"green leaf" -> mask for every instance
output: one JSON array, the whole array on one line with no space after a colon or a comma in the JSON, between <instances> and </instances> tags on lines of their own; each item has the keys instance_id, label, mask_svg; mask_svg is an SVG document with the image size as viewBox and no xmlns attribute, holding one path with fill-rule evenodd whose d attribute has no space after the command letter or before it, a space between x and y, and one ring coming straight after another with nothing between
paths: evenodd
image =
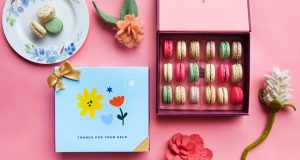
<instances>
[{"instance_id":1,"label":"green leaf","mask_svg":"<svg viewBox=\"0 0 300 160\"><path fill-rule=\"evenodd\" d=\"M117 118L121 120L123 120L122 116L121 115L117 115Z\"/></svg>"},{"instance_id":2,"label":"green leaf","mask_svg":"<svg viewBox=\"0 0 300 160\"><path fill-rule=\"evenodd\" d=\"M14 24L14 19L11 19L10 22L10 26L13 26Z\"/></svg>"},{"instance_id":3,"label":"green leaf","mask_svg":"<svg viewBox=\"0 0 300 160\"><path fill-rule=\"evenodd\" d=\"M260 102L264 104L265 104L264 100L263 91L264 93L263 89L259 89L258 96Z\"/></svg>"},{"instance_id":4,"label":"green leaf","mask_svg":"<svg viewBox=\"0 0 300 160\"><path fill-rule=\"evenodd\" d=\"M125 118L128 114L126 111L123 116L123 119L125 119Z\"/></svg>"},{"instance_id":5,"label":"green leaf","mask_svg":"<svg viewBox=\"0 0 300 160\"><path fill-rule=\"evenodd\" d=\"M94 7L97 13L101 19L105 21L105 22L110 24L116 26L117 19L115 17L111 16L108 15L101 11L96 5L94 1L92 1Z\"/></svg>"},{"instance_id":6,"label":"green leaf","mask_svg":"<svg viewBox=\"0 0 300 160\"><path fill-rule=\"evenodd\" d=\"M25 44L26 49L30 50L31 48L32 47L28 44Z\"/></svg>"},{"instance_id":7,"label":"green leaf","mask_svg":"<svg viewBox=\"0 0 300 160\"><path fill-rule=\"evenodd\" d=\"M129 4L129 0L124 0L121 11L120 18L122 20L124 20L124 18L128 13Z\"/></svg>"},{"instance_id":8,"label":"green leaf","mask_svg":"<svg viewBox=\"0 0 300 160\"><path fill-rule=\"evenodd\" d=\"M128 10L128 14L134 14L136 18L137 16L138 18L138 9L137 4L135 0L128 0L129 5Z\"/></svg>"}]
</instances>

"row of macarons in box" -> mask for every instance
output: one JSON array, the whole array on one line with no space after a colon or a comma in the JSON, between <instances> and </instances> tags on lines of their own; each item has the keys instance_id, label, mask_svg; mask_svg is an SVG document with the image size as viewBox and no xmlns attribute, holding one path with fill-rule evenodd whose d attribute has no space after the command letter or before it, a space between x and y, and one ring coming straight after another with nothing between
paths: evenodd
<instances>
[{"instance_id":1,"label":"row of macarons in box","mask_svg":"<svg viewBox=\"0 0 300 160\"><path fill-rule=\"evenodd\" d=\"M229 102L234 105L238 105L242 104L243 100L243 92L241 88L236 86L231 88L229 93L226 87L218 87L217 89L213 86L206 86L204 90L204 99L206 103L206 104L210 105L215 104L225 105L229 103ZM181 86L177 86L175 89L175 100L176 104L184 104L187 102L186 98L187 96L185 87ZM171 86L167 85L164 85L162 91L162 99L164 104L171 104L173 100L173 91ZM198 104L200 99L200 92L198 87L194 86L189 88L189 102L193 104Z\"/></svg>"},{"instance_id":2,"label":"row of macarons in box","mask_svg":"<svg viewBox=\"0 0 300 160\"><path fill-rule=\"evenodd\" d=\"M222 64L218 65L217 72L217 75L216 73L215 65L213 64L206 64L203 70L201 66L200 69L197 63L190 63L188 67L188 69L186 69L186 65L183 63L177 63L175 67L175 80L178 82L184 82L186 79L186 75L188 75L190 81L195 82L199 80L200 76L200 75L204 75L205 82L210 83L214 82L217 76L218 81L222 83L226 82L230 79L232 83L237 83L241 81L243 77L243 72L242 65L238 63L234 64L232 64L230 68L227 64ZM163 67L163 78L165 83L171 82L173 79L173 64L169 63L165 63Z\"/></svg>"},{"instance_id":3,"label":"row of macarons in box","mask_svg":"<svg viewBox=\"0 0 300 160\"><path fill-rule=\"evenodd\" d=\"M219 45L219 55L220 59L227 59L231 56L232 60L240 60L242 56L242 46L241 42L237 41L232 42L231 46L229 41L221 41ZM186 58L187 56L187 46L185 41L177 41L176 53L176 57L178 60L182 60ZM198 60L200 59L200 45L199 41L192 41L191 40L189 49L190 57L191 59ZM209 41L207 42L206 43L205 56L206 60L210 60L215 58L216 54L216 42L214 41ZM165 40L163 46L163 54L165 59L172 59L173 55L173 41L171 40Z\"/></svg>"}]
</instances>

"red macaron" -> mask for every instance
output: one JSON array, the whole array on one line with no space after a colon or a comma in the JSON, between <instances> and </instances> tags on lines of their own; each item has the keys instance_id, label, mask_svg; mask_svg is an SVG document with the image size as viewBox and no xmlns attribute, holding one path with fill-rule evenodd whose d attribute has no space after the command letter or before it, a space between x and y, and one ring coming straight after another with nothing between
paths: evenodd
<instances>
[{"instance_id":1,"label":"red macaron","mask_svg":"<svg viewBox=\"0 0 300 160\"><path fill-rule=\"evenodd\" d=\"M172 40L165 40L164 43L164 49L163 47L164 51L164 58L167 59L171 59L172 58L173 50L173 44Z\"/></svg>"},{"instance_id":2,"label":"red macaron","mask_svg":"<svg viewBox=\"0 0 300 160\"><path fill-rule=\"evenodd\" d=\"M243 100L243 92L241 88L239 87L233 87L230 92L230 100L232 104L237 104L235 105L242 104Z\"/></svg>"},{"instance_id":3,"label":"red macaron","mask_svg":"<svg viewBox=\"0 0 300 160\"><path fill-rule=\"evenodd\" d=\"M227 82L229 80L230 74L228 65L222 64L220 64L218 68L218 78L219 82Z\"/></svg>"},{"instance_id":4,"label":"red macaron","mask_svg":"<svg viewBox=\"0 0 300 160\"><path fill-rule=\"evenodd\" d=\"M176 64L175 73L175 77L177 81L181 82L185 81L185 76L186 68L184 63L178 63Z\"/></svg>"}]
</instances>

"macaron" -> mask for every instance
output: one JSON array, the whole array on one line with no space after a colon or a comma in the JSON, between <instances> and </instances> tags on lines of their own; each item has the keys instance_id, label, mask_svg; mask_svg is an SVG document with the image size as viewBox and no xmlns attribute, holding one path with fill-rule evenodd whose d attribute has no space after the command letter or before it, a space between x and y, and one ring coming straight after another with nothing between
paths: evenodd
<instances>
[{"instance_id":1,"label":"macaron","mask_svg":"<svg viewBox=\"0 0 300 160\"><path fill-rule=\"evenodd\" d=\"M206 86L205 89L205 102L208 104L214 104L216 101L216 94L215 87L211 86Z\"/></svg>"},{"instance_id":2,"label":"macaron","mask_svg":"<svg viewBox=\"0 0 300 160\"><path fill-rule=\"evenodd\" d=\"M199 68L197 64L195 63L190 63L189 66L189 77L190 81L194 82L199 80Z\"/></svg>"},{"instance_id":3,"label":"macaron","mask_svg":"<svg viewBox=\"0 0 300 160\"><path fill-rule=\"evenodd\" d=\"M177 104L184 104L186 101L186 95L185 88L182 86L178 86L176 87L175 96L175 100Z\"/></svg>"},{"instance_id":4,"label":"macaron","mask_svg":"<svg viewBox=\"0 0 300 160\"><path fill-rule=\"evenodd\" d=\"M170 86L165 85L164 87L163 85L162 97L163 95L163 103L166 104L171 104L172 102L172 87Z\"/></svg>"},{"instance_id":5,"label":"macaron","mask_svg":"<svg viewBox=\"0 0 300 160\"><path fill-rule=\"evenodd\" d=\"M59 18L55 17L53 18L49 21L46 24L45 22L45 27L48 32L52 34L60 34L58 33L62 32L63 28L63 23Z\"/></svg>"},{"instance_id":6,"label":"macaron","mask_svg":"<svg viewBox=\"0 0 300 160\"><path fill-rule=\"evenodd\" d=\"M206 43L206 56L205 56L207 60L210 60L214 58L215 56L215 50L216 52L215 46L215 42L214 41L210 41Z\"/></svg>"},{"instance_id":7,"label":"macaron","mask_svg":"<svg viewBox=\"0 0 300 160\"><path fill-rule=\"evenodd\" d=\"M226 88L224 87L219 87L217 92L218 98L218 102L223 105L228 103L228 92Z\"/></svg>"},{"instance_id":8,"label":"macaron","mask_svg":"<svg viewBox=\"0 0 300 160\"><path fill-rule=\"evenodd\" d=\"M164 43L164 48L163 46L164 54L164 58L169 60L170 59L172 58L173 50L173 44L172 40L165 40Z\"/></svg>"},{"instance_id":9,"label":"macaron","mask_svg":"<svg viewBox=\"0 0 300 160\"><path fill-rule=\"evenodd\" d=\"M218 68L217 75L218 73L218 78L219 82L223 83L228 81L230 76L229 68L228 65L222 64L220 64Z\"/></svg>"},{"instance_id":10,"label":"macaron","mask_svg":"<svg viewBox=\"0 0 300 160\"><path fill-rule=\"evenodd\" d=\"M235 60L240 60L242 56L242 46L241 42L236 41L232 43L232 59Z\"/></svg>"},{"instance_id":11,"label":"macaron","mask_svg":"<svg viewBox=\"0 0 300 160\"><path fill-rule=\"evenodd\" d=\"M180 60L181 60L186 58L186 54L187 50L186 52L187 48L186 50L186 45L185 41L178 41L177 44L177 59Z\"/></svg>"},{"instance_id":12,"label":"macaron","mask_svg":"<svg viewBox=\"0 0 300 160\"><path fill-rule=\"evenodd\" d=\"M190 55L191 59L198 60L200 57L200 43L197 41L191 41L190 44Z\"/></svg>"},{"instance_id":13,"label":"macaron","mask_svg":"<svg viewBox=\"0 0 300 160\"><path fill-rule=\"evenodd\" d=\"M164 69L163 72L164 70L163 74L164 80L166 82L171 82L173 77L173 67L171 63L168 63L164 64Z\"/></svg>"},{"instance_id":14,"label":"macaron","mask_svg":"<svg viewBox=\"0 0 300 160\"><path fill-rule=\"evenodd\" d=\"M39 9L37 13L37 16L40 21L44 23L49 21L53 18L55 17L56 13L54 6L48 4L46 5L45 5L40 8Z\"/></svg>"},{"instance_id":15,"label":"macaron","mask_svg":"<svg viewBox=\"0 0 300 160\"><path fill-rule=\"evenodd\" d=\"M243 92L241 88L239 87L233 87L232 89L231 87L230 96L230 100L232 104L236 104L237 105L242 104L243 100Z\"/></svg>"},{"instance_id":16,"label":"macaron","mask_svg":"<svg viewBox=\"0 0 300 160\"><path fill-rule=\"evenodd\" d=\"M190 102L194 104L197 104L199 101L199 95L200 95L198 87L191 87L190 90L190 95L189 93L190 97Z\"/></svg>"},{"instance_id":17,"label":"macaron","mask_svg":"<svg viewBox=\"0 0 300 160\"><path fill-rule=\"evenodd\" d=\"M228 41L223 41L220 43L219 50L219 56L221 59L225 59L229 58L230 54L230 45Z\"/></svg>"},{"instance_id":18,"label":"macaron","mask_svg":"<svg viewBox=\"0 0 300 160\"><path fill-rule=\"evenodd\" d=\"M231 68L231 77L230 75L231 79L231 82L234 83L238 83L243 77L243 72L242 65L240 64L233 64Z\"/></svg>"},{"instance_id":19,"label":"macaron","mask_svg":"<svg viewBox=\"0 0 300 160\"><path fill-rule=\"evenodd\" d=\"M209 83L214 82L215 80L215 68L214 64L206 64L204 70L204 77L206 82Z\"/></svg>"},{"instance_id":20,"label":"macaron","mask_svg":"<svg viewBox=\"0 0 300 160\"><path fill-rule=\"evenodd\" d=\"M47 34L47 32L45 28L38 22L34 20L34 21L31 22L29 26L30 29L35 36L39 38L44 38Z\"/></svg>"},{"instance_id":21,"label":"macaron","mask_svg":"<svg viewBox=\"0 0 300 160\"><path fill-rule=\"evenodd\" d=\"M178 82L182 82L185 81L186 73L186 68L184 63L178 63L176 64L175 73L175 78Z\"/></svg>"}]
</instances>

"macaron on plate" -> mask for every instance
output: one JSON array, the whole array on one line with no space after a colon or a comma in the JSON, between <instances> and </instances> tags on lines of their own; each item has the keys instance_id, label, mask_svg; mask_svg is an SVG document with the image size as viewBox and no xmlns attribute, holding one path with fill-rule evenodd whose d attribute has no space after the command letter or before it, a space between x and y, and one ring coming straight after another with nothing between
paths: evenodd
<instances>
[{"instance_id":1,"label":"macaron on plate","mask_svg":"<svg viewBox=\"0 0 300 160\"><path fill-rule=\"evenodd\" d=\"M63 61L69 58L79 50L83 44L87 36L89 28L89 15L85 0L30 0L26 1L16 0L6 0L6 2L3 11L2 22L4 33L9 44L20 56L32 62L40 64L51 64ZM45 15L37 15L38 10L45 5L50 5L55 8L55 12L49 12L49 14L45 11ZM48 21L48 17L52 20L44 24L43 20ZM48 33L44 31L45 29L49 32Z\"/></svg>"}]
</instances>

